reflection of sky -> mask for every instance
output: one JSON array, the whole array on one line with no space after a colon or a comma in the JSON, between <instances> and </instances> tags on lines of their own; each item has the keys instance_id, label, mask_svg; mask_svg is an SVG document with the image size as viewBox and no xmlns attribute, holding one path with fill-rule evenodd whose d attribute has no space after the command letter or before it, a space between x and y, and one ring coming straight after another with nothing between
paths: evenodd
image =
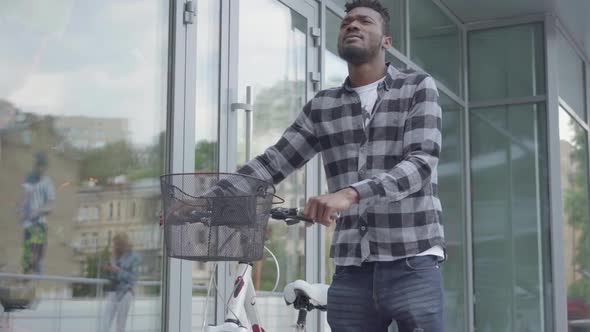
<instances>
[{"instance_id":1,"label":"reflection of sky","mask_svg":"<svg viewBox=\"0 0 590 332\"><path fill-rule=\"evenodd\" d=\"M197 50L196 67L197 65L196 80L196 141L206 140L212 142L217 140L217 128L218 130L217 118L219 97L219 25L220 23L219 18L220 2L217 0L197 1Z\"/></svg>"},{"instance_id":2,"label":"reflection of sky","mask_svg":"<svg viewBox=\"0 0 590 332\"><path fill-rule=\"evenodd\" d=\"M247 85L255 86L255 94L276 84L283 79L300 80L305 80L305 57L295 58L300 53L295 50L305 46L305 40L294 39L292 31L292 14L287 7L275 1L267 0L249 0L246 6L240 6L239 25L239 38L238 47L230 52L237 52L238 70L238 82L237 87L238 99L231 102L245 102L245 93ZM219 65L219 9L217 0L198 1L197 22L198 26L197 51L197 141L204 139L212 141L217 139L218 86L219 78L217 72Z\"/></svg>"},{"instance_id":3,"label":"reflection of sky","mask_svg":"<svg viewBox=\"0 0 590 332\"><path fill-rule=\"evenodd\" d=\"M574 145L574 141L576 129L572 123L572 118L564 109L560 108L559 113L559 132L560 140L566 141L572 145Z\"/></svg>"},{"instance_id":4,"label":"reflection of sky","mask_svg":"<svg viewBox=\"0 0 590 332\"><path fill-rule=\"evenodd\" d=\"M0 52L0 98L7 99L26 112L56 115L77 115L99 118L128 118L132 142L140 144L151 143L159 131L164 129L166 85L167 29L167 8L164 2L154 1L118 1L112 0L89 2L68 1L50 2L37 0L24 3L6 2L0 5L0 37L4 44Z\"/></svg>"},{"instance_id":5,"label":"reflection of sky","mask_svg":"<svg viewBox=\"0 0 590 332\"><path fill-rule=\"evenodd\" d=\"M326 50L325 55L326 74L325 75L325 88L330 88L340 86L344 81L348 75L348 67L346 62L338 56L331 52Z\"/></svg>"},{"instance_id":6,"label":"reflection of sky","mask_svg":"<svg viewBox=\"0 0 590 332\"><path fill-rule=\"evenodd\" d=\"M241 13L239 18L240 23L238 63L239 67L239 81L238 92L240 96L245 96L245 85L255 85L259 90L273 86L283 79L305 79L298 73L305 72L305 58L293 58L302 53L296 51L305 45L300 43L293 32L292 25L296 24L293 15L287 7L273 0L251 0L247 2L240 2L240 9Z\"/></svg>"},{"instance_id":7,"label":"reflection of sky","mask_svg":"<svg viewBox=\"0 0 590 332\"><path fill-rule=\"evenodd\" d=\"M273 0L253 0L246 2L241 2L239 22L238 77L238 100L245 101L246 86L253 86L255 99L272 87L278 87L286 81L292 82L305 80L306 66L306 33L307 25L304 18L298 14L291 11L286 6ZM253 153L260 153L270 144L274 143L299 112L304 103L297 103L297 97L303 98L305 91L302 85L301 89L291 91L292 95L284 100L291 99L296 102L286 109L256 110L254 114L254 126ZM263 111L268 112L290 112L287 116L275 118L271 128L257 128L256 123ZM243 141L244 134L243 127L244 122L238 117L238 144ZM286 118L287 122L280 122Z\"/></svg>"}]
</instances>

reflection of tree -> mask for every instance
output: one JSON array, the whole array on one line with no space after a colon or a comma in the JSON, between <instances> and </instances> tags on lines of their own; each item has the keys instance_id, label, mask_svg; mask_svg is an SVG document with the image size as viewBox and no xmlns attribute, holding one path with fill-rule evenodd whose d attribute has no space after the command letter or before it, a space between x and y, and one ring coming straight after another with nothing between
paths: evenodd
<instances>
[{"instance_id":1,"label":"reflection of tree","mask_svg":"<svg viewBox=\"0 0 590 332\"><path fill-rule=\"evenodd\" d=\"M163 169L164 163L165 133L160 133L154 143L146 148L139 148L135 147L126 141L120 141L108 144L103 147L79 152L81 153L80 169L80 180L87 180L91 178L97 179L99 183L106 183L114 177L121 175L126 175L129 180L134 180L151 177L156 177L160 175Z\"/></svg>"},{"instance_id":2,"label":"reflection of tree","mask_svg":"<svg viewBox=\"0 0 590 332\"><path fill-rule=\"evenodd\" d=\"M138 164L138 160L137 153L129 143L125 141L116 142L108 144L101 148L89 150L83 153L83 157L80 164L80 176L81 180L92 178L96 178L101 183L105 183L111 178L118 175L125 175Z\"/></svg>"},{"instance_id":3,"label":"reflection of tree","mask_svg":"<svg viewBox=\"0 0 590 332\"><path fill-rule=\"evenodd\" d=\"M91 255L86 256L85 261L85 266L84 277L89 278L99 278L104 277L104 273L102 270L102 266L110 262L111 254L107 247L102 252ZM96 297L96 285L90 284L73 284L72 287L73 297Z\"/></svg>"},{"instance_id":4,"label":"reflection of tree","mask_svg":"<svg viewBox=\"0 0 590 332\"><path fill-rule=\"evenodd\" d=\"M138 163L135 168L129 171L128 176L130 180L134 180L144 178L152 178L160 176L165 168L165 160L166 134L162 131L157 137L154 144L142 150L138 150L137 153L139 154Z\"/></svg>"},{"instance_id":5,"label":"reflection of tree","mask_svg":"<svg viewBox=\"0 0 590 332\"><path fill-rule=\"evenodd\" d=\"M574 229L576 234L574 239L575 251L573 259L574 268L577 271L590 269L590 263L589 259L590 248L588 235L589 227L588 210L587 171L587 160L586 137L585 132L577 127L576 123L571 120L569 127L575 129L575 134L572 142L572 149L569 158L572 171L567 180L567 187L564 193L564 214L566 219L570 226ZM572 298L583 298L586 303L590 303L590 280L587 278L582 278L573 282L568 288L568 296Z\"/></svg>"},{"instance_id":6,"label":"reflection of tree","mask_svg":"<svg viewBox=\"0 0 590 332\"><path fill-rule=\"evenodd\" d=\"M304 232L304 228L296 226L285 226L282 222L278 222L273 225L269 224L267 231L268 238L265 244L266 247L271 250L276 257L280 268L280 279L276 291L279 291L285 287L287 283L299 279L304 279L305 263L303 253L298 250L298 246L303 246L303 240L304 238L300 232ZM255 285L258 290L268 291L272 290L276 280L277 275L276 264L270 255L265 253L264 260L260 262L262 265L260 283ZM258 282L257 271L255 270L254 280Z\"/></svg>"},{"instance_id":7,"label":"reflection of tree","mask_svg":"<svg viewBox=\"0 0 590 332\"><path fill-rule=\"evenodd\" d=\"M305 81L295 81L283 80L278 82L273 86L269 88L261 90L256 96L254 118L255 133L253 140L253 150L256 153L261 153L270 145L275 143L287 127L290 126L303 107L305 102ZM294 189L290 189L288 193L292 193Z\"/></svg>"},{"instance_id":8,"label":"reflection of tree","mask_svg":"<svg viewBox=\"0 0 590 332\"><path fill-rule=\"evenodd\" d=\"M276 142L287 127L291 125L305 104L305 82L284 79L265 89L260 90L257 94L255 100L253 150L255 154L262 153L267 147ZM269 238L266 245L276 256L280 265L281 272L280 289L288 282L303 277L304 261L302 257L303 249L303 237L300 232L301 227L287 227L283 224L271 221L268 228ZM292 174L277 187L277 192L285 201L285 206L295 207L300 205L305 191L304 184L304 172L299 171ZM260 273L256 269L254 278L263 290L271 290L275 282L276 270L274 261L270 258L262 262ZM241 151L245 150L241 145Z\"/></svg>"},{"instance_id":9,"label":"reflection of tree","mask_svg":"<svg viewBox=\"0 0 590 332\"><path fill-rule=\"evenodd\" d=\"M257 130L257 136L262 134L261 139L254 139L254 143L261 143L266 146L261 146L255 145L254 150L259 151L271 143L267 139L270 135L274 140L278 139L280 134L289 126L304 105L305 101L304 93L305 93L305 81L296 81L282 80L273 86L260 91L256 96L254 118L255 116L255 130Z\"/></svg>"},{"instance_id":10,"label":"reflection of tree","mask_svg":"<svg viewBox=\"0 0 590 332\"><path fill-rule=\"evenodd\" d=\"M195 160L194 169L197 171L216 171L218 168L217 162L218 160L218 149L217 142L211 142L204 140L200 140L202 141L197 142L195 149Z\"/></svg>"}]
</instances>

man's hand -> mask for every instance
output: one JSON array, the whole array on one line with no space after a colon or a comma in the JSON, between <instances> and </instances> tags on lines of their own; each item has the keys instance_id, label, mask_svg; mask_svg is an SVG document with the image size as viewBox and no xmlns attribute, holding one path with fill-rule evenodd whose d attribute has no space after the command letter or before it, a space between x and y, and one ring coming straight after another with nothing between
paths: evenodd
<instances>
[{"instance_id":1,"label":"man's hand","mask_svg":"<svg viewBox=\"0 0 590 332\"><path fill-rule=\"evenodd\" d=\"M326 226L330 226L335 220L334 216L341 212L349 209L353 204L358 203L359 199L357 191L352 188L345 188L335 193L313 197L309 199L304 210L303 214L307 217L317 222Z\"/></svg>"}]
</instances>

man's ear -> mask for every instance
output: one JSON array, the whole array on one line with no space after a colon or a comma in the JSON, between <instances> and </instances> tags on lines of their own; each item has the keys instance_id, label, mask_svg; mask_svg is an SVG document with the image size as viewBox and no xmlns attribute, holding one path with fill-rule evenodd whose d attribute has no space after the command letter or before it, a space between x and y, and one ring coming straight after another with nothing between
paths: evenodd
<instances>
[{"instance_id":1,"label":"man's ear","mask_svg":"<svg viewBox=\"0 0 590 332\"><path fill-rule=\"evenodd\" d=\"M384 36L382 40L382 48L386 50L392 47L392 37L390 36Z\"/></svg>"}]
</instances>

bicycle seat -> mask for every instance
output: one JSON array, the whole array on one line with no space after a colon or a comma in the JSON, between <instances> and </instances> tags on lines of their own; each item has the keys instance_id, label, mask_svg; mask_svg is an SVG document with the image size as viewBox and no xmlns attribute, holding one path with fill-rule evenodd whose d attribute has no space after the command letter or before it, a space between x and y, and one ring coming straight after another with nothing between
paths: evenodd
<instances>
[{"instance_id":1,"label":"bicycle seat","mask_svg":"<svg viewBox=\"0 0 590 332\"><path fill-rule=\"evenodd\" d=\"M297 298L297 297L302 295L309 298L310 302L315 306L319 306L323 307L327 306L327 296L329 285L325 284L311 284L303 280L297 280L286 285L283 292L284 298L288 305L293 304Z\"/></svg>"}]
</instances>

